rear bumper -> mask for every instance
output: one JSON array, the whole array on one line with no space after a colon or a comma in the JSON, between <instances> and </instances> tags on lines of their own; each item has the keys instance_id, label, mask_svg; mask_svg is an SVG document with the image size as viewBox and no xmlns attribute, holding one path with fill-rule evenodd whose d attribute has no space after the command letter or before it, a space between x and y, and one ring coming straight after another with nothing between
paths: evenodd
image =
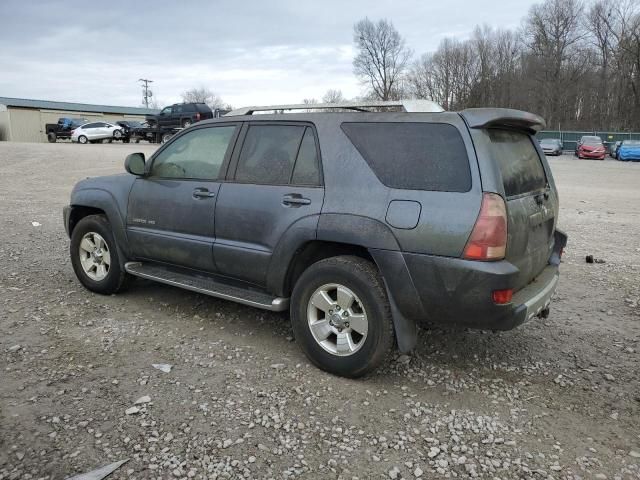
<instances>
[{"instance_id":1,"label":"rear bumper","mask_svg":"<svg viewBox=\"0 0 640 480\"><path fill-rule=\"evenodd\" d=\"M513 288L519 272L517 268L507 261L489 262L479 262L460 259L408 253L388 252L382 256L394 253L401 255L392 262L402 261L403 265L391 269L385 268L388 261L380 261L380 251L373 253L398 308L405 317L418 321L480 329L497 330L509 330L540 315L548 308L559 279L560 252L566 244L566 235L556 230L555 246L546 268L530 283L514 294L512 302L505 305L496 305L492 299L492 291Z\"/></svg>"}]
</instances>

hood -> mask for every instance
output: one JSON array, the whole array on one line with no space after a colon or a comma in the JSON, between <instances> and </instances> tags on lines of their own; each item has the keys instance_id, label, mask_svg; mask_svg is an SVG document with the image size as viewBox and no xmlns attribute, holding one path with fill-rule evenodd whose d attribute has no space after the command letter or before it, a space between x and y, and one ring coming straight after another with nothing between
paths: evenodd
<instances>
[{"instance_id":1,"label":"hood","mask_svg":"<svg viewBox=\"0 0 640 480\"><path fill-rule=\"evenodd\" d=\"M586 144L579 147L587 151L603 150L606 148L602 145L590 145Z\"/></svg>"},{"instance_id":2,"label":"hood","mask_svg":"<svg viewBox=\"0 0 640 480\"><path fill-rule=\"evenodd\" d=\"M79 192L83 190L102 190L110 194L119 188L123 185L127 186L131 186L135 180L136 177L126 172L111 175L95 177L88 177L77 182L74 187L71 194L72 198Z\"/></svg>"}]
</instances>

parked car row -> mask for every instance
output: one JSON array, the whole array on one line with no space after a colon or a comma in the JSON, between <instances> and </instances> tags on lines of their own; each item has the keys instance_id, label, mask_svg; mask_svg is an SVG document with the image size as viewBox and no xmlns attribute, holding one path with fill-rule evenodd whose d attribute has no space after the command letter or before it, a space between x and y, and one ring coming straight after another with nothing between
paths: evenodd
<instances>
[{"instance_id":1,"label":"parked car row","mask_svg":"<svg viewBox=\"0 0 640 480\"><path fill-rule=\"evenodd\" d=\"M604 160L607 153L613 158L623 161L640 161L640 140L628 140L613 142L606 147L600 136L583 136L576 143L574 154L581 159L589 159ZM563 144L560 139L550 138L538 140L545 155L549 155L557 156L563 154Z\"/></svg>"},{"instance_id":2,"label":"parked car row","mask_svg":"<svg viewBox=\"0 0 640 480\"><path fill-rule=\"evenodd\" d=\"M129 120L124 120L112 122L102 121L96 121L90 122L83 118L60 118L56 124L45 124L48 142L54 143L59 139L67 139L82 144L118 140L125 142L145 140L154 143L159 143L167 140L181 129L188 127L199 121L224 115L227 111L219 110L213 111L205 103L180 103L163 108L157 115L147 115L144 122Z\"/></svg>"}]
</instances>

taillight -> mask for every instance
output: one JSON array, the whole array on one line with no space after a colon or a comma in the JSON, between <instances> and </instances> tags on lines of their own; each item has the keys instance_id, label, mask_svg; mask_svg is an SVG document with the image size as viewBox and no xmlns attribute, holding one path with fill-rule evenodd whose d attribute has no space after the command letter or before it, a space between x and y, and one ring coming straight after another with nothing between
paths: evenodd
<instances>
[{"instance_id":1,"label":"taillight","mask_svg":"<svg viewBox=\"0 0 640 480\"><path fill-rule=\"evenodd\" d=\"M511 303L513 295L513 289L505 289L503 290L496 290L492 292L492 298L495 303L501 305Z\"/></svg>"},{"instance_id":2,"label":"taillight","mask_svg":"<svg viewBox=\"0 0 640 480\"><path fill-rule=\"evenodd\" d=\"M506 206L502 197L494 193L484 193L482 200L481 209L463 253L464 258L470 260L490 261L503 259L506 253L507 235L507 223Z\"/></svg>"}]
</instances>

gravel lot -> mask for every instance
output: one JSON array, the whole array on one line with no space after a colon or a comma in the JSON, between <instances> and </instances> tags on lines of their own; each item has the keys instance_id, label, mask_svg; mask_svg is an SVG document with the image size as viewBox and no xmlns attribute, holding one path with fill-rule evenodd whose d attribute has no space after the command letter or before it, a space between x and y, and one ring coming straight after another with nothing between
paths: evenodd
<instances>
[{"instance_id":1,"label":"gravel lot","mask_svg":"<svg viewBox=\"0 0 640 480\"><path fill-rule=\"evenodd\" d=\"M311 366L293 342L287 317L140 280L119 296L104 297L87 292L75 279L68 257L68 242L60 215L74 182L84 177L121 172L124 156L133 151L153 152L153 145L0 144L0 479L63 478L129 458L110 478L430 478L640 479L640 164L576 160L572 157L550 158L561 197L560 225L569 235L560 284L549 318L503 333L435 329L422 331L418 350L410 356L401 356L372 376L356 381L333 377ZM174 365L168 374L151 366L159 362ZM587 253L606 263L585 264Z\"/></svg>"}]
</instances>

